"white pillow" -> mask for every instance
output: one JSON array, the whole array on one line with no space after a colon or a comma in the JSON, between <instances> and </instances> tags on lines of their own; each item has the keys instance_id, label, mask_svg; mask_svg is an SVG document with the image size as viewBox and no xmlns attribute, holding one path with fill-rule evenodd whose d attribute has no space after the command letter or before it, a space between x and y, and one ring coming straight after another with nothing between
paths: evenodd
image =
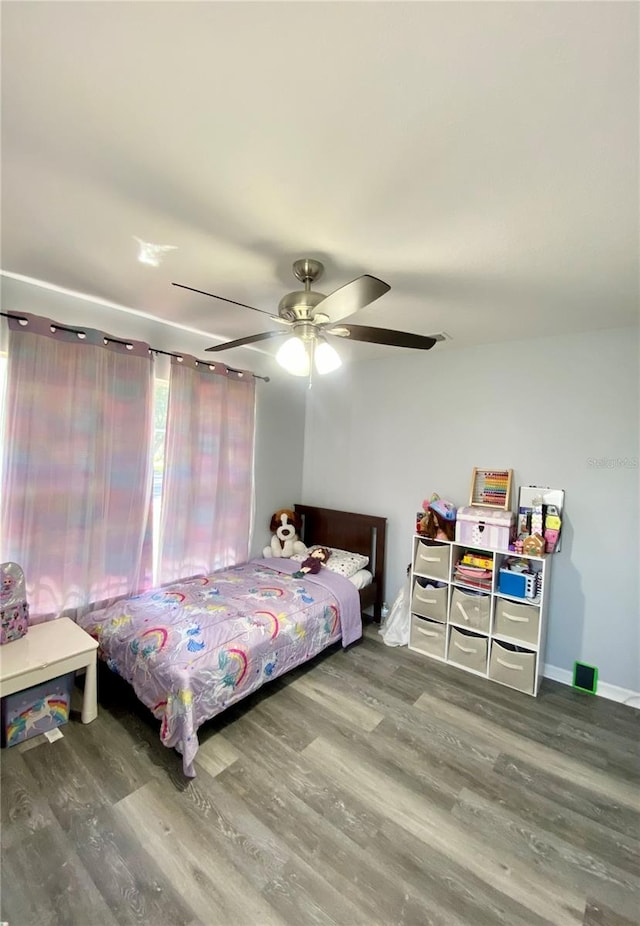
<instances>
[{"instance_id":1,"label":"white pillow","mask_svg":"<svg viewBox=\"0 0 640 926\"><path fill-rule=\"evenodd\" d=\"M361 569L352 576L349 577L349 581L359 590L371 584L373 580L373 576L371 572L365 569Z\"/></svg>"},{"instance_id":2,"label":"white pillow","mask_svg":"<svg viewBox=\"0 0 640 926\"><path fill-rule=\"evenodd\" d=\"M325 565L328 570L348 578L367 566L369 562L369 557L360 554L329 547L331 551L331 555ZM295 554L290 558L297 562L302 562L310 556L312 551L315 547L311 546L304 554Z\"/></svg>"}]
</instances>

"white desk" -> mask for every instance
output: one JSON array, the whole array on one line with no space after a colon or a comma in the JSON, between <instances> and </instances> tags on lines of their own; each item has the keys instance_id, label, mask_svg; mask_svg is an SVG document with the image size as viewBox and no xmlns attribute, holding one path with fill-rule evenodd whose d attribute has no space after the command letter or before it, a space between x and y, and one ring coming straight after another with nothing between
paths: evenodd
<instances>
[{"instance_id":1,"label":"white desk","mask_svg":"<svg viewBox=\"0 0 640 926\"><path fill-rule=\"evenodd\" d=\"M86 675L81 719L83 723L89 723L97 717L97 641L69 618L61 618L30 627L26 635L0 647L0 698L79 669L86 668Z\"/></svg>"}]
</instances>

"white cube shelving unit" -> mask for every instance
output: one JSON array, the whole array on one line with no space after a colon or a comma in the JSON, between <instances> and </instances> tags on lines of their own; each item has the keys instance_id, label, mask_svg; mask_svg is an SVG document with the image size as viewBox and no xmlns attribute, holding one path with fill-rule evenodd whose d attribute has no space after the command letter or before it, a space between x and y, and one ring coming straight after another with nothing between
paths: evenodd
<instances>
[{"instance_id":1,"label":"white cube shelving unit","mask_svg":"<svg viewBox=\"0 0 640 926\"><path fill-rule=\"evenodd\" d=\"M551 556L531 556L451 541L432 541L415 533L412 552L410 649L533 696L537 695L543 673ZM524 560L538 577L536 598L508 596L499 590L500 568L509 556ZM456 567L465 551L488 554L492 559L491 579L487 587L482 588L456 576Z\"/></svg>"}]
</instances>

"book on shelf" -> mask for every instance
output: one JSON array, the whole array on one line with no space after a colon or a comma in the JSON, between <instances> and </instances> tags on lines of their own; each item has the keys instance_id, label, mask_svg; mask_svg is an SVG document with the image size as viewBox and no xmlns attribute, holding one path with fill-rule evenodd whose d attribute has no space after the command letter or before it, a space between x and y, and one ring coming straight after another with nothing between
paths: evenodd
<instances>
[{"instance_id":1,"label":"book on shelf","mask_svg":"<svg viewBox=\"0 0 640 926\"><path fill-rule=\"evenodd\" d=\"M471 586L475 588L486 589L490 590L492 585L492 574L491 570L470 566L461 566L459 563L455 570L454 580Z\"/></svg>"},{"instance_id":2,"label":"book on shelf","mask_svg":"<svg viewBox=\"0 0 640 926\"><path fill-rule=\"evenodd\" d=\"M492 584L490 580L476 580L465 576L463 577L457 577L456 580L459 584L465 585L474 589L485 591L491 591Z\"/></svg>"},{"instance_id":3,"label":"book on shelf","mask_svg":"<svg viewBox=\"0 0 640 926\"><path fill-rule=\"evenodd\" d=\"M479 567L490 570L493 566L493 558L490 556L477 553L466 552L460 562L465 565Z\"/></svg>"}]
</instances>

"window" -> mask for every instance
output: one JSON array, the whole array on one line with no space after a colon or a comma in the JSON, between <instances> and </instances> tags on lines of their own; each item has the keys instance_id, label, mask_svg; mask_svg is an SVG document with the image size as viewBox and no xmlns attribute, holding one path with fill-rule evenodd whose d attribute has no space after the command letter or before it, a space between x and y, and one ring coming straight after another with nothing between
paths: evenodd
<instances>
[{"instance_id":1,"label":"window","mask_svg":"<svg viewBox=\"0 0 640 926\"><path fill-rule=\"evenodd\" d=\"M51 325L50 320L28 315L29 333L44 336L24 338L16 327L10 366L0 344L0 429L4 429L3 456L10 478L4 480L3 525L5 557L26 565L32 577L34 612L44 619L140 589L247 559L252 497L255 382L241 373L222 374L188 356L163 363L164 354L149 365L149 347L139 341L130 345L89 329L80 343L75 330ZM7 409L6 380L11 375L11 410ZM43 446L53 450L44 456L37 451Z\"/></svg>"}]
</instances>

